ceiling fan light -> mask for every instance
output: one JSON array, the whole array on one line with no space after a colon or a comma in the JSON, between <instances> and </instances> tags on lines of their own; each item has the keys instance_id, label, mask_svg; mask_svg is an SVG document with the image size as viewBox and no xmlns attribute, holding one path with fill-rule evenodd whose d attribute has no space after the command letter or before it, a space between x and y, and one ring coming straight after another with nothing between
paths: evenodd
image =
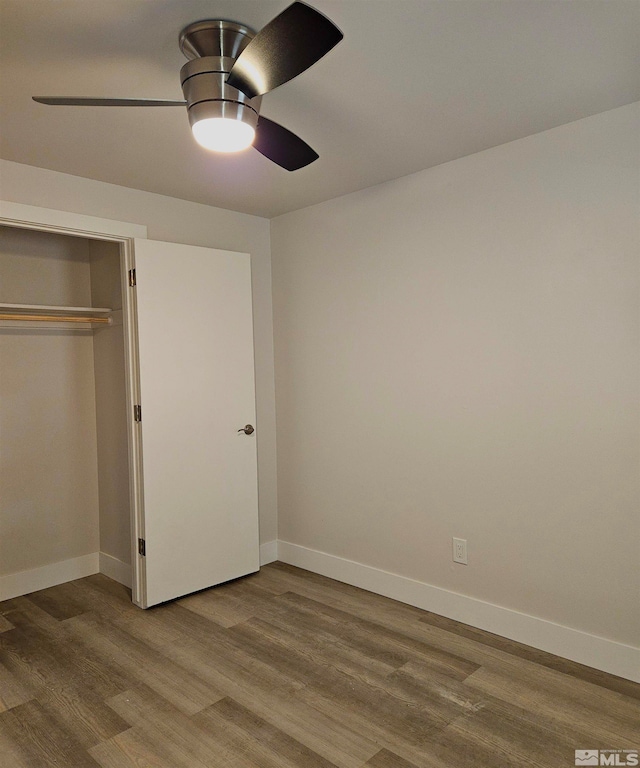
<instances>
[{"instance_id":1,"label":"ceiling fan light","mask_svg":"<svg viewBox=\"0 0 640 768\"><path fill-rule=\"evenodd\" d=\"M252 145L255 137L255 129L247 123L240 120L222 117L200 119L192 125L192 131L195 139L203 148L213 151L225 153L231 153L241 151Z\"/></svg>"}]
</instances>

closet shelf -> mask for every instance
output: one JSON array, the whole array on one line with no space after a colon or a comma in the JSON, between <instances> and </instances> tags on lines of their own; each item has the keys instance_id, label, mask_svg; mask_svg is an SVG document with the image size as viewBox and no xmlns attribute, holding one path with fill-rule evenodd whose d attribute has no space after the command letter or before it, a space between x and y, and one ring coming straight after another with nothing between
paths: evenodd
<instances>
[{"instance_id":1,"label":"closet shelf","mask_svg":"<svg viewBox=\"0 0 640 768\"><path fill-rule=\"evenodd\" d=\"M101 307L87 307L6 303L0 303L0 320L21 321L90 323L103 324L110 324L112 309Z\"/></svg>"}]
</instances>

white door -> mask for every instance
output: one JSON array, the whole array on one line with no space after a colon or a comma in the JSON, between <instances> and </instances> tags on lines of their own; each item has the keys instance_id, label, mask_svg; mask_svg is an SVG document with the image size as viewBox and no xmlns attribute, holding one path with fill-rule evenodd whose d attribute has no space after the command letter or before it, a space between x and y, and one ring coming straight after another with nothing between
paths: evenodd
<instances>
[{"instance_id":1,"label":"white door","mask_svg":"<svg viewBox=\"0 0 640 768\"><path fill-rule=\"evenodd\" d=\"M146 240L135 240L136 292L141 419L143 513L140 528L145 544L145 556L137 555L142 587L139 603L145 608L259 570L256 435L238 431L248 425L255 427L255 394L250 258L245 254Z\"/></svg>"}]
</instances>

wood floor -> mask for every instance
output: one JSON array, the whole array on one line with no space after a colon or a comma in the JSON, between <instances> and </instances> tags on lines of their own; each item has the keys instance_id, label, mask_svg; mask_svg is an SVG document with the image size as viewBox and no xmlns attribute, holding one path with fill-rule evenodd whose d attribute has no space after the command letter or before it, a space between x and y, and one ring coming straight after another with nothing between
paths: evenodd
<instances>
[{"instance_id":1,"label":"wood floor","mask_svg":"<svg viewBox=\"0 0 640 768\"><path fill-rule=\"evenodd\" d=\"M258 574L143 612L131 604L129 590L99 574L0 604L0 767L5 768L205 768L362 768L560 768L574 765L574 749L630 749L640 747L640 686L299 569L277 563L263 568Z\"/></svg>"}]
</instances>

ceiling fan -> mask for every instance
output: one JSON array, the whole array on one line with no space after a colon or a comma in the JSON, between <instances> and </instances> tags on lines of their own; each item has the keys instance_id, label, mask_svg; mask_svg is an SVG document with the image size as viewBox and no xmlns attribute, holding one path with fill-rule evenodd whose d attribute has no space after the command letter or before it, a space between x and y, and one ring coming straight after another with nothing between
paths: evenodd
<instances>
[{"instance_id":1,"label":"ceiling fan","mask_svg":"<svg viewBox=\"0 0 640 768\"><path fill-rule=\"evenodd\" d=\"M317 159L319 155L300 138L279 124L260 115L261 96L302 73L330 51L344 37L339 29L324 15L302 2L294 2L257 33L242 24L224 20L206 20L193 23L183 29L179 38L180 49L189 61L181 68L180 77L185 100L33 97L34 101L48 105L138 107L186 106L194 137L201 146L215 151L234 152L252 146L273 162L289 171L304 167Z\"/></svg>"}]
</instances>

